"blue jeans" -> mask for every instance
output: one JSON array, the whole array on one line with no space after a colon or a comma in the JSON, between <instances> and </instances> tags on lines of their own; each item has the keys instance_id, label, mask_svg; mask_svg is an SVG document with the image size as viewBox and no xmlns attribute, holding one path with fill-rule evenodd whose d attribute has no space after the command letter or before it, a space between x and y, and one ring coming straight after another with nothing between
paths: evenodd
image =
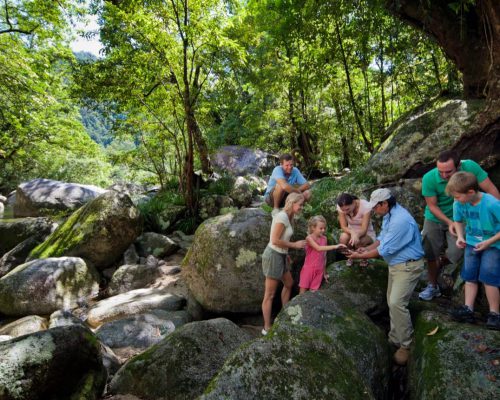
<instances>
[{"instance_id":1,"label":"blue jeans","mask_svg":"<svg viewBox=\"0 0 500 400\"><path fill-rule=\"evenodd\" d=\"M467 245L465 251L463 267L461 272L461 276L464 281L473 282L481 282L488 285L499 287L500 285L500 249L494 247L490 247L483 251L476 251L473 246Z\"/></svg>"}]
</instances>

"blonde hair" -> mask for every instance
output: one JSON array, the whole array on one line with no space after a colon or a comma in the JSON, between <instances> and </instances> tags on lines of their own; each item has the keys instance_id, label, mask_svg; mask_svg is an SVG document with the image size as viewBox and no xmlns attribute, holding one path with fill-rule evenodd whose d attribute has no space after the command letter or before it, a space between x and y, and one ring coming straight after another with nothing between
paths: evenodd
<instances>
[{"instance_id":1,"label":"blonde hair","mask_svg":"<svg viewBox=\"0 0 500 400\"><path fill-rule=\"evenodd\" d=\"M292 209L293 205L301 201L303 202L304 200L304 196L300 193L292 193L287 196L285 203L284 210L286 212L290 212Z\"/></svg>"},{"instance_id":2,"label":"blonde hair","mask_svg":"<svg viewBox=\"0 0 500 400\"><path fill-rule=\"evenodd\" d=\"M479 185L476 176L472 173L460 171L453 174L449 180L445 189L446 193L451 196L455 193L460 193L464 194L471 190L478 192L479 190Z\"/></svg>"},{"instance_id":3,"label":"blonde hair","mask_svg":"<svg viewBox=\"0 0 500 400\"><path fill-rule=\"evenodd\" d=\"M321 222L325 224L326 227L326 219L321 215L317 215L312 217L308 220L308 232L309 234L312 233L313 228L316 227L317 224Z\"/></svg>"}]
</instances>

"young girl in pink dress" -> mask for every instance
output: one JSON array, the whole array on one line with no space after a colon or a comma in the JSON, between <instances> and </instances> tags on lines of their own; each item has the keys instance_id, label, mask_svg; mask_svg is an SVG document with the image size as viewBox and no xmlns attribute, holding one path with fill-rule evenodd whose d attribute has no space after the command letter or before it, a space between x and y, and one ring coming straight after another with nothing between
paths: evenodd
<instances>
[{"instance_id":1,"label":"young girl in pink dress","mask_svg":"<svg viewBox=\"0 0 500 400\"><path fill-rule=\"evenodd\" d=\"M325 268L327 251L347 247L343 244L335 245L327 245L327 239L324 235L326 228L326 221L323 216L319 215L311 218L308 222L308 231L309 235L306 238L306 245L305 250L306 254L305 261L300 274L300 280L299 285L301 294L309 290L314 291L318 290L321 285L323 277L327 280L327 277Z\"/></svg>"}]
</instances>

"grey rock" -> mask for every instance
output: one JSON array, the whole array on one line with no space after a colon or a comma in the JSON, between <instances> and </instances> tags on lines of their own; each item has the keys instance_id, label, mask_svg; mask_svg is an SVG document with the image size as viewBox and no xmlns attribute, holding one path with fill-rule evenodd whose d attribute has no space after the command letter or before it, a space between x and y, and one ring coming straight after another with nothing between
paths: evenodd
<instances>
[{"instance_id":1,"label":"grey rock","mask_svg":"<svg viewBox=\"0 0 500 400\"><path fill-rule=\"evenodd\" d=\"M212 156L211 161L215 169L219 170L223 173L229 173L235 176L243 176L247 174L251 174L255 175L267 172L274 167L275 162L269 154L263 151L237 146L225 146L218 149L217 153Z\"/></svg>"},{"instance_id":2,"label":"grey rock","mask_svg":"<svg viewBox=\"0 0 500 400\"><path fill-rule=\"evenodd\" d=\"M0 279L0 312L11 316L42 315L50 314L59 309L68 309L77 308L79 300L95 296L98 291L97 274L93 268L88 266L82 259L74 257L64 257L35 260L20 265Z\"/></svg>"},{"instance_id":3,"label":"grey rock","mask_svg":"<svg viewBox=\"0 0 500 400\"><path fill-rule=\"evenodd\" d=\"M85 326L82 320L71 313L73 312L66 310L58 310L50 315L49 320L49 329L57 327L66 326L76 325Z\"/></svg>"},{"instance_id":4,"label":"grey rock","mask_svg":"<svg viewBox=\"0 0 500 400\"><path fill-rule=\"evenodd\" d=\"M146 232L137 238L136 243L138 251L139 256L144 257L148 257L150 254L157 258L162 258L172 254L176 252L179 248L175 242L166 236L164 235L153 232Z\"/></svg>"},{"instance_id":5,"label":"grey rock","mask_svg":"<svg viewBox=\"0 0 500 400\"><path fill-rule=\"evenodd\" d=\"M108 290L109 295L113 296L118 294L127 292L134 289L142 288L153 282L156 278L160 276L160 269L155 265L145 265L138 264L134 265L124 265L118 268L113 275L109 283Z\"/></svg>"},{"instance_id":6,"label":"grey rock","mask_svg":"<svg viewBox=\"0 0 500 400\"><path fill-rule=\"evenodd\" d=\"M31 237L34 237L41 240L51 233L52 225L51 221L46 218L20 218L18 219L0 219L0 253L3 254L12 249L20 243Z\"/></svg>"},{"instance_id":7,"label":"grey rock","mask_svg":"<svg viewBox=\"0 0 500 400\"><path fill-rule=\"evenodd\" d=\"M30 315L14 321L0 328L0 335L7 335L12 337L16 337L48 329L48 321L44 318L34 315Z\"/></svg>"},{"instance_id":8,"label":"grey rock","mask_svg":"<svg viewBox=\"0 0 500 400\"><path fill-rule=\"evenodd\" d=\"M134 244L131 244L124 253L123 256L124 260L124 264L127 265L137 264L139 261L139 255L138 255Z\"/></svg>"},{"instance_id":9,"label":"grey rock","mask_svg":"<svg viewBox=\"0 0 500 400\"><path fill-rule=\"evenodd\" d=\"M16 194L16 201L14 205L14 214L16 217L39 216L42 210L56 211L67 210L75 210L96 197L105 192L105 190L96 186L88 185L82 185L74 183L68 183L46 179L34 179L34 180L20 184L17 189Z\"/></svg>"},{"instance_id":10,"label":"grey rock","mask_svg":"<svg viewBox=\"0 0 500 400\"><path fill-rule=\"evenodd\" d=\"M12 249L3 255L0 259L0 277L5 275L19 265L23 264L26 260L29 254L36 246L42 242L42 240L34 236L25 240L17 245Z\"/></svg>"},{"instance_id":11,"label":"grey rock","mask_svg":"<svg viewBox=\"0 0 500 400\"><path fill-rule=\"evenodd\" d=\"M129 347L145 349L159 342L165 337L176 329L190 321L189 314L185 311L175 311L153 310L147 313L144 313L103 324L95 331L96 335L102 343L112 348Z\"/></svg>"},{"instance_id":12,"label":"grey rock","mask_svg":"<svg viewBox=\"0 0 500 400\"><path fill-rule=\"evenodd\" d=\"M221 214L223 209L225 209L233 207L233 200L227 195L220 195L214 194L212 195L208 195L204 197L200 200L199 207L199 214L200 218L204 220L210 218L217 216Z\"/></svg>"}]
</instances>

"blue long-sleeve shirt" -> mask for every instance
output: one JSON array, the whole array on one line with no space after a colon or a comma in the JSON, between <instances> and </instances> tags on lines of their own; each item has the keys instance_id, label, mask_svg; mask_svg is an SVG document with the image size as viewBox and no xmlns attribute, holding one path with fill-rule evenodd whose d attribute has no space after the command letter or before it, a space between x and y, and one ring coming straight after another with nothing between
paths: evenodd
<instances>
[{"instance_id":1,"label":"blue long-sleeve shirt","mask_svg":"<svg viewBox=\"0 0 500 400\"><path fill-rule=\"evenodd\" d=\"M382 256L389 266L411 260L421 259L424 255L422 244L422 240L419 228L416 222L410 213L404 208L397 203L383 218L382 226L382 230L377 238L380 243L377 249L379 254Z\"/></svg>"}]
</instances>

